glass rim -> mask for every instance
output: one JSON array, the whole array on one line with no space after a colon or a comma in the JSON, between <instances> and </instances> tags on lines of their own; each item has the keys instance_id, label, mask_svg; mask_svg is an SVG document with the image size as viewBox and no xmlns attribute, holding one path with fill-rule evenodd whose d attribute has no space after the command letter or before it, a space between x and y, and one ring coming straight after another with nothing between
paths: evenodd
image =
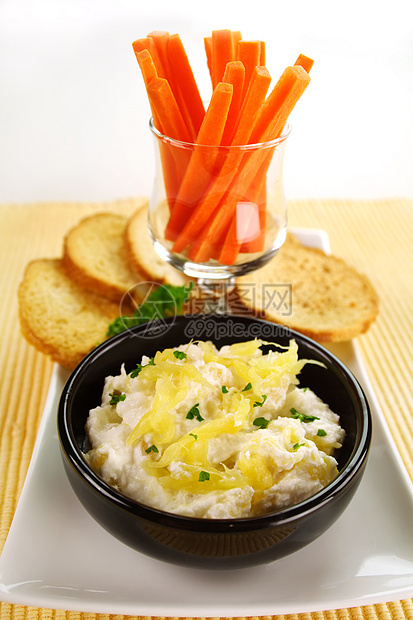
<instances>
[{"instance_id":1,"label":"glass rim","mask_svg":"<svg viewBox=\"0 0 413 620\"><path fill-rule=\"evenodd\" d=\"M212 148L213 149L219 149L228 150L232 149L251 150L256 150L259 148L268 148L277 146L286 140L290 134L292 129L291 123L287 121L280 136L270 141L247 144L233 145L212 145L195 143L179 140L163 134L155 127L153 117L150 117L149 122L149 127L153 135L159 139L172 145L176 145L177 147L194 149L194 147L206 149Z\"/></svg>"}]
</instances>

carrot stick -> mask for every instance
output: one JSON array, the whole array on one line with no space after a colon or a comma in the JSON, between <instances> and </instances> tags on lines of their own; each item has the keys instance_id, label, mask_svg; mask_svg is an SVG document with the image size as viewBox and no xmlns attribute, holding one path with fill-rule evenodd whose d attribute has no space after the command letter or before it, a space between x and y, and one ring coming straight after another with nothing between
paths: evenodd
<instances>
[{"instance_id":1,"label":"carrot stick","mask_svg":"<svg viewBox=\"0 0 413 620\"><path fill-rule=\"evenodd\" d=\"M181 40L178 34L169 36L167 48L171 75L174 83L178 84L181 96L182 105L186 108L186 114L191 124L192 132L195 136L198 134L205 112L204 106L185 50Z\"/></svg>"},{"instance_id":2,"label":"carrot stick","mask_svg":"<svg viewBox=\"0 0 413 620\"><path fill-rule=\"evenodd\" d=\"M156 68L153 58L148 49L144 49L136 53L136 57L140 67L144 81L146 87L152 79L159 77Z\"/></svg>"},{"instance_id":3,"label":"carrot stick","mask_svg":"<svg viewBox=\"0 0 413 620\"><path fill-rule=\"evenodd\" d=\"M225 264L233 264L240 252L250 253L255 252L259 252L264 249L266 228L266 174L270 160L267 156L248 190L248 200L247 205L237 204L236 210L224 240L222 241L218 258L219 262Z\"/></svg>"},{"instance_id":4,"label":"carrot stick","mask_svg":"<svg viewBox=\"0 0 413 620\"><path fill-rule=\"evenodd\" d=\"M211 83L213 79L212 76L212 37L204 37L204 45L207 62L207 65L211 81Z\"/></svg>"},{"instance_id":5,"label":"carrot stick","mask_svg":"<svg viewBox=\"0 0 413 620\"><path fill-rule=\"evenodd\" d=\"M250 143L257 143L275 139L280 135L287 119L293 108L307 86L310 80L308 73L300 65L294 65L286 68L269 95L261 109L250 138Z\"/></svg>"},{"instance_id":6,"label":"carrot stick","mask_svg":"<svg viewBox=\"0 0 413 620\"><path fill-rule=\"evenodd\" d=\"M241 32L239 31L232 31L231 36L232 36L233 54L234 60L236 56L237 47L238 43L242 38Z\"/></svg>"},{"instance_id":7,"label":"carrot stick","mask_svg":"<svg viewBox=\"0 0 413 620\"><path fill-rule=\"evenodd\" d=\"M242 103L243 87L245 75L245 69L241 61L232 61L227 64L223 78L223 82L232 84L233 88L233 95L229 112L222 140L222 144L226 145L231 143L232 136L237 122Z\"/></svg>"},{"instance_id":8,"label":"carrot stick","mask_svg":"<svg viewBox=\"0 0 413 620\"><path fill-rule=\"evenodd\" d=\"M218 149L212 149L211 146L220 146L231 102L233 89L232 85L221 82L215 87L196 140L196 145L191 157L176 200L174 208L166 228L165 237L170 240L175 239L194 210L194 206L200 201L210 183L215 170L214 169L218 154Z\"/></svg>"},{"instance_id":9,"label":"carrot stick","mask_svg":"<svg viewBox=\"0 0 413 620\"><path fill-rule=\"evenodd\" d=\"M161 133L177 140L181 140L188 141L189 137L186 132L187 131L178 106L174 97L168 81L164 78L153 78L148 83L146 88L151 108L155 126ZM189 158L189 153L187 150L172 146L167 143L160 143L160 150L164 179L166 193L170 210L173 209L180 184L188 164Z\"/></svg>"},{"instance_id":10,"label":"carrot stick","mask_svg":"<svg viewBox=\"0 0 413 620\"><path fill-rule=\"evenodd\" d=\"M239 118L234 130L234 134L231 143L233 145L247 144L252 130L254 126L255 119L259 112L263 104L271 82L271 76L265 67L256 66L253 70L245 97L239 114Z\"/></svg>"},{"instance_id":11,"label":"carrot stick","mask_svg":"<svg viewBox=\"0 0 413 620\"><path fill-rule=\"evenodd\" d=\"M259 62L260 66L265 66L266 62L266 50L265 41L260 41L260 58Z\"/></svg>"},{"instance_id":12,"label":"carrot stick","mask_svg":"<svg viewBox=\"0 0 413 620\"><path fill-rule=\"evenodd\" d=\"M239 252L244 253L252 253L261 252L264 250L266 230L267 214L266 204L267 196L266 180L265 173L259 173L258 176L262 178L262 180L259 188L257 201L258 203L259 229L258 234L253 235L251 234L244 240L239 249Z\"/></svg>"},{"instance_id":13,"label":"carrot stick","mask_svg":"<svg viewBox=\"0 0 413 620\"><path fill-rule=\"evenodd\" d=\"M148 38L152 39L154 43L164 70L165 76L169 83L187 129L188 134L191 142L195 139L197 130L194 129L190 111L181 90L181 83L183 79L172 67L172 60L176 60L170 57L169 49L171 36L168 31L153 31L148 34ZM188 77L187 72L185 77Z\"/></svg>"},{"instance_id":14,"label":"carrot stick","mask_svg":"<svg viewBox=\"0 0 413 620\"><path fill-rule=\"evenodd\" d=\"M259 41L239 40L237 47L237 59L241 61L244 65L245 69L244 94L245 96L254 67L259 66L260 64L261 42Z\"/></svg>"},{"instance_id":15,"label":"carrot stick","mask_svg":"<svg viewBox=\"0 0 413 620\"><path fill-rule=\"evenodd\" d=\"M164 179L165 190L170 210L172 210L181 179L179 178L174 153L169 144L160 143L160 154ZM158 77L154 61L149 51L146 48L141 51L135 52L143 77L146 88L150 82ZM164 132L160 121L157 114L156 109L152 109L153 122L155 127L160 133Z\"/></svg>"},{"instance_id":16,"label":"carrot stick","mask_svg":"<svg viewBox=\"0 0 413 620\"><path fill-rule=\"evenodd\" d=\"M159 78L157 72L151 53L146 48L141 51L135 53L137 59L139 64L146 88L153 79ZM153 121L155 128L163 134L163 129L160 122L158 116L157 118L156 110L152 110Z\"/></svg>"},{"instance_id":17,"label":"carrot stick","mask_svg":"<svg viewBox=\"0 0 413 620\"><path fill-rule=\"evenodd\" d=\"M301 66L309 73L314 63L314 60L300 53L295 63L295 65L299 65Z\"/></svg>"},{"instance_id":18,"label":"carrot stick","mask_svg":"<svg viewBox=\"0 0 413 620\"><path fill-rule=\"evenodd\" d=\"M185 141L189 142L190 138L188 133L180 111L173 94L168 80L164 78L157 78L150 81L147 87L147 92L151 107L159 120L163 129L164 134L176 140Z\"/></svg>"},{"instance_id":19,"label":"carrot stick","mask_svg":"<svg viewBox=\"0 0 413 620\"><path fill-rule=\"evenodd\" d=\"M189 212L173 247L173 251L180 252L197 237L198 233L211 216L223 197L235 175L244 155L243 151L236 149L229 152L217 176L208 192L199 204ZM264 100L270 84L271 76L265 67L255 67L248 91L240 113L240 119L231 145L238 145L247 143L253 125L253 121L259 110Z\"/></svg>"},{"instance_id":20,"label":"carrot stick","mask_svg":"<svg viewBox=\"0 0 413 620\"><path fill-rule=\"evenodd\" d=\"M259 214L259 206L251 201L246 202L238 202L235 215L232 220L224 240L221 245L218 258L218 262L222 264L232 265L235 261L240 251L241 246L244 240L248 239L248 232L252 230L258 235L260 229Z\"/></svg>"},{"instance_id":21,"label":"carrot stick","mask_svg":"<svg viewBox=\"0 0 413 620\"><path fill-rule=\"evenodd\" d=\"M212 37L211 41L212 49L212 82L214 89L217 83L222 81L225 71L227 63L233 60L233 43L231 30L225 29L217 30L212 31Z\"/></svg>"},{"instance_id":22,"label":"carrot stick","mask_svg":"<svg viewBox=\"0 0 413 620\"><path fill-rule=\"evenodd\" d=\"M169 64L167 50L169 36L169 32L165 31L151 31L147 36L153 43L157 51L158 56L163 70L164 75L162 77L169 79Z\"/></svg>"},{"instance_id":23,"label":"carrot stick","mask_svg":"<svg viewBox=\"0 0 413 620\"><path fill-rule=\"evenodd\" d=\"M150 53L156 68L157 73L159 77L165 78L166 74L163 67L160 59L153 39L148 37L135 40L132 45L136 56L140 51L146 50Z\"/></svg>"}]
</instances>

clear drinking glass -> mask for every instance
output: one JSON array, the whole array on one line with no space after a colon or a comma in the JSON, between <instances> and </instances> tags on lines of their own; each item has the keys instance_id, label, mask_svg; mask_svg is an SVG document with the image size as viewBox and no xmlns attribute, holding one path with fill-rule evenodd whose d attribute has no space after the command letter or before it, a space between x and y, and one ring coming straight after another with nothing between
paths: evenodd
<instances>
[{"instance_id":1,"label":"clear drinking glass","mask_svg":"<svg viewBox=\"0 0 413 620\"><path fill-rule=\"evenodd\" d=\"M264 143L235 146L206 146L182 142L161 134L150 120L150 127L155 143L156 163L154 184L149 206L149 231L158 254L166 261L187 275L197 279L201 288L215 289L217 282L231 287L235 278L257 269L269 261L281 247L286 237L287 211L283 185L283 161L286 142L291 130L287 125L279 139Z\"/></svg>"}]
</instances>

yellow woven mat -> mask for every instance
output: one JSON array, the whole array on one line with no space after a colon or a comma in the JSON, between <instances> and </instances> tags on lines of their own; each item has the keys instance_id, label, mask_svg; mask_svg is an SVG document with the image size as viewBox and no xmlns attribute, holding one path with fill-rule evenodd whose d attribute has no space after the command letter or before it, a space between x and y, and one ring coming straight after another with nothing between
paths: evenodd
<instances>
[{"instance_id":1,"label":"yellow woven mat","mask_svg":"<svg viewBox=\"0 0 413 620\"><path fill-rule=\"evenodd\" d=\"M328 232L333 253L368 275L380 296L380 315L368 333L359 338L358 342L369 377L409 475L413 478L413 254L413 199L397 198L377 201L324 200L296 201L289 204L290 226L321 228ZM2 273L0 287L0 392L1 396L0 419L0 553L4 545L19 498L31 456L51 377L52 362L26 343L20 333L17 310L17 289L27 262L34 258L60 256L64 233L82 217L94 212L106 210L129 214L141 203L139 198L108 203L68 203L0 205L0 246ZM413 600L405 600L377 605L283 617L300 620L413 619ZM109 616L30 608L2 603L1 619L29 619L102 620Z\"/></svg>"}]
</instances>

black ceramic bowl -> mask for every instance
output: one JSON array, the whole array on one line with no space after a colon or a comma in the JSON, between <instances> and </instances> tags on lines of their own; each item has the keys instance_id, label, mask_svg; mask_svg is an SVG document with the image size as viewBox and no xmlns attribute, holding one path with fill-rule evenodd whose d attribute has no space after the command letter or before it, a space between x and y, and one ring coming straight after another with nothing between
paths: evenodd
<instances>
[{"instance_id":1,"label":"black ceramic bowl","mask_svg":"<svg viewBox=\"0 0 413 620\"><path fill-rule=\"evenodd\" d=\"M64 465L69 480L80 501L97 522L113 535L131 547L152 557L177 564L205 568L238 568L271 562L296 551L314 540L329 528L343 512L352 498L363 475L371 441L371 417L367 400L358 382L346 367L326 349L308 338L281 326L261 320L238 316L198 315L173 318L140 326L113 337L90 353L73 372L63 389L58 412L58 428ZM84 457L86 444L85 423L90 409L100 404L105 376L118 374L123 362L129 373L144 354L152 357L156 351L186 343L193 339L212 340L218 347L256 337L286 345L293 337L299 345L299 356L322 361L327 368L308 363L299 375L300 385L309 387L337 413L346 432L346 439L339 453L339 474L334 481L315 495L293 507L259 517L236 519L207 519L184 517L154 509L127 498L102 480L88 465Z\"/></svg>"}]
</instances>

